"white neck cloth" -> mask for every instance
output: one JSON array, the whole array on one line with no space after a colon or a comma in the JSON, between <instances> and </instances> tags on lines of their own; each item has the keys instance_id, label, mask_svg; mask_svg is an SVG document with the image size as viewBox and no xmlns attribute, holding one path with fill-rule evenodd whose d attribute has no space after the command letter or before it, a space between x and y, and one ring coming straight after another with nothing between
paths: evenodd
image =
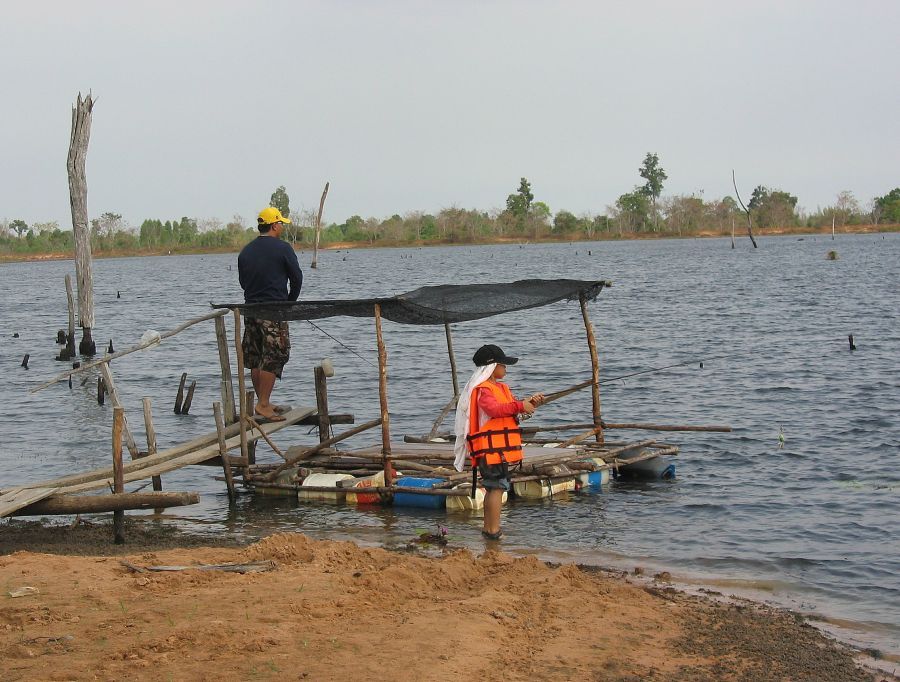
<instances>
[{"instance_id":1,"label":"white neck cloth","mask_svg":"<svg viewBox=\"0 0 900 682\"><path fill-rule=\"evenodd\" d=\"M458 399L455 418L455 439L454 450L455 458L454 465L457 471L463 471L466 458L469 452L467 439L471 409L478 409L477 405L471 405L471 395L475 388L493 375L497 363L492 363L482 367L477 367L464 387Z\"/></svg>"}]
</instances>

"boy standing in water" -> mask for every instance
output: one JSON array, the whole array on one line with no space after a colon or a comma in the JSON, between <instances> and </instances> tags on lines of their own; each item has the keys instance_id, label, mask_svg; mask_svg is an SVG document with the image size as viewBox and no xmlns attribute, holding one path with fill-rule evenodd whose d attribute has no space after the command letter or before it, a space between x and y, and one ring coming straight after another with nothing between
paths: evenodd
<instances>
[{"instance_id":1,"label":"boy standing in water","mask_svg":"<svg viewBox=\"0 0 900 682\"><path fill-rule=\"evenodd\" d=\"M455 465L458 471L463 469L466 455L470 458L473 470L480 472L485 490L483 536L490 540L499 540L502 536L500 525L500 512L503 493L510 490L509 466L518 464L523 458L521 430L518 417L522 414L531 414L544 400L543 394L537 393L524 400L515 400L507 384L502 382L508 366L516 363L518 358L507 356L498 345L483 345L473 356L476 369L460 396L457 407L456 422Z\"/></svg>"}]
</instances>

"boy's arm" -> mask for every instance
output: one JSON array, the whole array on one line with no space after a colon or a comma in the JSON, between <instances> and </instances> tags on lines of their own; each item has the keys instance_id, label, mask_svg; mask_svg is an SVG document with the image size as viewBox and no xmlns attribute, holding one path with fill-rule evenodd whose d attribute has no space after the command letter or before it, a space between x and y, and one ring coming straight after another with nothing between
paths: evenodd
<instances>
[{"instance_id":1,"label":"boy's arm","mask_svg":"<svg viewBox=\"0 0 900 682\"><path fill-rule=\"evenodd\" d=\"M477 391L477 399L478 407L481 409L491 418L505 417L514 416L525 411L523 401L515 400L505 403L499 402L489 390L485 388L479 388Z\"/></svg>"}]
</instances>

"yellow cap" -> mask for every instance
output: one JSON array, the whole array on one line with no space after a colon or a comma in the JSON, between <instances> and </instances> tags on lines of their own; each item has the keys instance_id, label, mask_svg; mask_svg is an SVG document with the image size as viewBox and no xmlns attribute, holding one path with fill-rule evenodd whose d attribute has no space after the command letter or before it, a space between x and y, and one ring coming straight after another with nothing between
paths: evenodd
<instances>
[{"instance_id":1,"label":"yellow cap","mask_svg":"<svg viewBox=\"0 0 900 682\"><path fill-rule=\"evenodd\" d=\"M291 220L282 215L279 209L270 206L263 209L258 216L258 224L273 224L278 222L290 224Z\"/></svg>"}]
</instances>

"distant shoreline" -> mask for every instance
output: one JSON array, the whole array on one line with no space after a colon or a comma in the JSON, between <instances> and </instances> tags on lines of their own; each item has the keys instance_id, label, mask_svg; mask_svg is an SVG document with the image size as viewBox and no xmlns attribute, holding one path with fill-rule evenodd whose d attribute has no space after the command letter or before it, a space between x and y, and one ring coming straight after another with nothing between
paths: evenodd
<instances>
[{"instance_id":1,"label":"distant shoreline","mask_svg":"<svg viewBox=\"0 0 900 682\"><path fill-rule=\"evenodd\" d=\"M415 248L439 246L478 246L504 244L570 243L667 239L725 238L732 236L730 232L702 231L695 233L681 235L672 232L611 234L605 233L579 239L549 237L535 240L522 237L500 238L461 242L402 241L398 242L381 241L376 243L354 242L335 242L319 246L322 251L368 248ZM194 247L167 249L135 249L113 250L94 253L93 258L114 258L177 255L199 255L236 253L235 247L206 248ZM831 228L789 227L754 229L754 237L783 236L827 236L831 234ZM30 254L0 254L0 263L32 262L75 259L72 252L51 252ZM900 223L879 225L855 225L842 227L835 235L856 234L879 234L900 232ZM735 231L734 240L747 239L746 229ZM313 246L303 243L297 251L311 251Z\"/></svg>"}]
</instances>

